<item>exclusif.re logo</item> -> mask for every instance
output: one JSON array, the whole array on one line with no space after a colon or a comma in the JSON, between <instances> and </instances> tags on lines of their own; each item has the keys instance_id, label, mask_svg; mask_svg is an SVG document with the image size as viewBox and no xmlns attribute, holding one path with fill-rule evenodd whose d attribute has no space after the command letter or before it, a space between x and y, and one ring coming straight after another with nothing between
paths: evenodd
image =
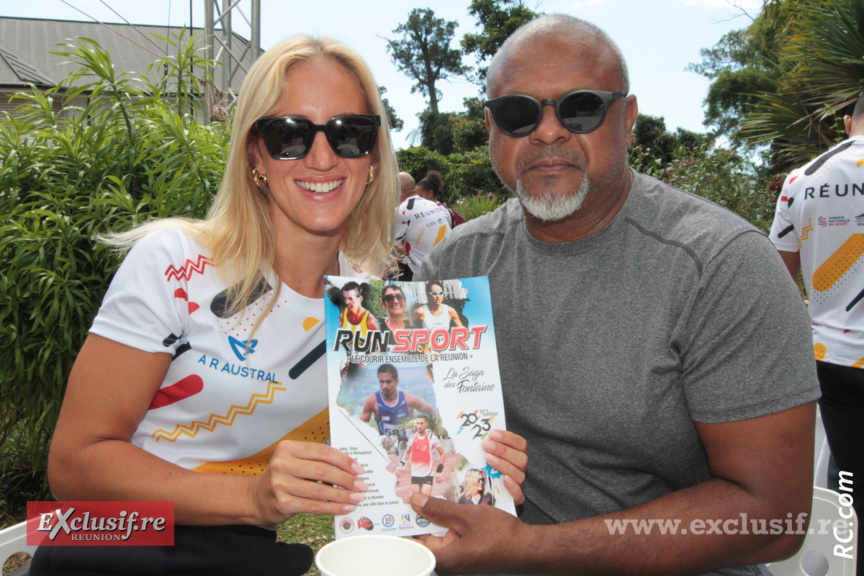
<instances>
[{"instance_id":1,"label":"exclusif.re logo","mask_svg":"<svg viewBox=\"0 0 864 576\"><path fill-rule=\"evenodd\" d=\"M108 545L129 546L169 546L174 544L174 502L126 501L84 501L48 502L43 501L27 503L27 545L46 546L104 546Z\"/></svg>"}]
</instances>

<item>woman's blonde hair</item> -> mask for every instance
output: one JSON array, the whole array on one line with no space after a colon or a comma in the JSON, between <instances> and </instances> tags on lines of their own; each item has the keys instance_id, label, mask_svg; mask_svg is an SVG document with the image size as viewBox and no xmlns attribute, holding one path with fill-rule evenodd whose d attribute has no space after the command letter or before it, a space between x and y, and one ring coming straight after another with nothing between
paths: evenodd
<instances>
[{"instance_id":1,"label":"woman's blonde hair","mask_svg":"<svg viewBox=\"0 0 864 576\"><path fill-rule=\"evenodd\" d=\"M486 475L484 471L480 469L473 468L468 470L465 474L463 481L462 493L467 496L473 495L480 480L484 480L484 488L482 493L486 493L489 487L485 485Z\"/></svg>"},{"instance_id":2,"label":"woman's blonde hair","mask_svg":"<svg viewBox=\"0 0 864 576\"><path fill-rule=\"evenodd\" d=\"M243 308L259 284L262 264L273 270L276 262L276 249L267 198L253 183L247 147L251 138L257 137L255 122L260 118L276 115L290 88L285 79L286 72L296 64L318 58L332 58L356 78L367 100L369 113L382 117L376 146L371 156L375 174L358 204L348 218L347 232L339 247L353 265L368 273L379 275L383 272L393 245L396 206L399 192L397 163L390 138L386 112L377 85L367 64L356 51L334 40L300 35L288 39L267 50L254 64L242 84L233 121L226 168L219 190L205 220L199 221L175 218L147 223L131 231L106 238L106 242L125 250L142 237L157 229L178 228L187 232L207 248L229 288L230 309L235 312Z\"/></svg>"}]
</instances>

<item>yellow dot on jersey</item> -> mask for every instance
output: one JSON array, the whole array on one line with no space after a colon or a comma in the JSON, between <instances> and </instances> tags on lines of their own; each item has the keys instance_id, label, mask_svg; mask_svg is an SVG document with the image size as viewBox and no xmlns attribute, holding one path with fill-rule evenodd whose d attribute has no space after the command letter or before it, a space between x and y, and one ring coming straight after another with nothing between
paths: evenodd
<instances>
[{"instance_id":1,"label":"yellow dot on jersey","mask_svg":"<svg viewBox=\"0 0 864 576\"><path fill-rule=\"evenodd\" d=\"M816 343L814 346L814 351L816 360L823 361L827 353L827 349L825 345L821 343Z\"/></svg>"},{"instance_id":2,"label":"yellow dot on jersey","mask_svg":"<svg viewBox=\"0 0 864 576\"><path fill-rule=\"evenodd\" d=\"M307 317L303 322L303 327L305 331L309 331L312 328L319 323L319 319L312 317Z\"/></svg>"}]
</instances>

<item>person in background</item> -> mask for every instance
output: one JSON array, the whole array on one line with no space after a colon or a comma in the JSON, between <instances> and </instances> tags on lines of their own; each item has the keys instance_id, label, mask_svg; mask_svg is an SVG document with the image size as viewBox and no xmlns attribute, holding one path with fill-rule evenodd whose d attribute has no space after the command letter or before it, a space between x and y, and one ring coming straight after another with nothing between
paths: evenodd
<instances>
[{"instance_id":1,"label":"person in background","mask_svg":"<svg viewBox=\"0 0 864 576\"><path fill-rule=\"evenodd\" d=\"M444 181L440 172L431 169L417 184L415 188L415 194L446 207L451 216L451 228L455 227L465 222L464 218L456 212L438 200L442 195L444 188Z\"/></svg>"},{"instance_id":2,"label":"person in background","mask_svg":"<svg viewBox=\"0 0 864 576\"><path fill-rule=\"evenodd\" d=\"M450 216L446 206L423 198L418 195L413 195L402 201L397 210L397 221L396 242L397 252L404 254L398 264L399 271L397 280L410 281L414 273L424 261L433 247L439 243L451 231Z\"/></svg>"},{"instance_id":3,"label":"person in background","mask_svg":"<svg viewBox=\"0 0 864 576\"><path fill-rule=\"evenodd\" d=\"M778 201L770 236L790 274L796 280L800 269L809 301L808 310L811 321L813 349L822 396L819 400L821 415L836 471L834 475L829 473L828 486L835 490L850 489L854 477L864 478L864 363L864 184L864 93L856 101L852 114L843 118L849 138L787 176ZM864 517L864 498L855 498L853 504L859 519ZM858 553L859 574L864 555Z\"/></svg>"},{"instance_id":4,"label":"person in background","mask_svg":"<svg viewBox=\"0 0 864 576\"><path fill-rule=\"evenodd\" d=\"M415 193L415 180L408 172L399 172L398 176L400 187L400 203Z\"/></svg>"},{"instance_id":5,"label":"person in background","mask_svg":"<svg viewBox=\"0 0 864 576\"><path fill-rule=\"evenodd\" d=\"M427 179L422 179L415 185L414 194L432 202L436 202L435 190L433 184Z\"/></svg>"}]
</instances>

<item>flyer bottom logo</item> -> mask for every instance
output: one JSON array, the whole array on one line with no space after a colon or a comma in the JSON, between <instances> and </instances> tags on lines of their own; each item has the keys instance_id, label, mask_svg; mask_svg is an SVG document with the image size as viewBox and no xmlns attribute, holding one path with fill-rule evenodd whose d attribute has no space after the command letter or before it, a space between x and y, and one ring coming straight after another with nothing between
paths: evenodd
<instances>
[{"instance_id":1,"label":"flyer bottom logo","mask_svg":"<svg viewBox=\"0 0 864 576\"><path fill-rule=\"evenodd\" d=\"M354 529L354 521L350 518L343 518L339 523L340 530L344 533L351 533Z\"/></svg>"},{"instance_id":2,"label":"flyer bottom logo","mask_svg":"<svg viewBox=\"0 0 864 576\"><path fill-rule=\"evenodd\" d=\"M174 502L134 501L71 501L59 502L38 501L27 503L27 546L174 546Z\"/></svg>"}]
</instances>

